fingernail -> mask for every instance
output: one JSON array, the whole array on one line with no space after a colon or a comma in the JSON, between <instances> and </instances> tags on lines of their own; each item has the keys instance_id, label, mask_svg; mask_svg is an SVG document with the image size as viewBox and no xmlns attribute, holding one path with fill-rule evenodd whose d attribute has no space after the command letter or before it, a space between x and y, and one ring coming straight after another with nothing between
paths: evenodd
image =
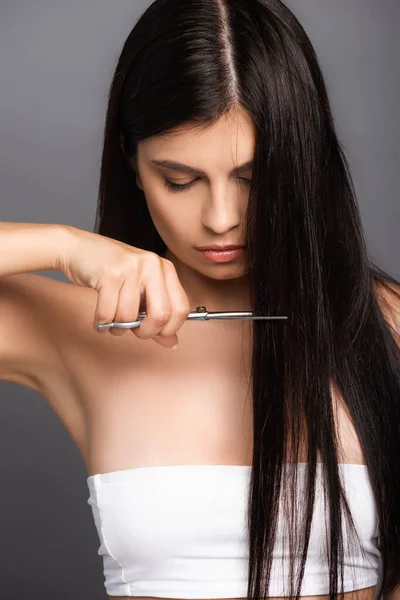
<instances>
[{"instance_id":1,"label":"fingernail","mask_svg":"<svg viewBox=\"0 0 400 600\"><path fill-rule=\"evenodd\" d=\"M164 339L163 336L159 336L159 335L153 338L154 340L158 340L165 341L165 337ZM179 341L178 340L177 344L172 347L170 347L170 349L174 349L174 350L178 349L179 345ZM168 348L167 346L166 346L162 343L161 345Z\"/></svg>"}]
</instances>

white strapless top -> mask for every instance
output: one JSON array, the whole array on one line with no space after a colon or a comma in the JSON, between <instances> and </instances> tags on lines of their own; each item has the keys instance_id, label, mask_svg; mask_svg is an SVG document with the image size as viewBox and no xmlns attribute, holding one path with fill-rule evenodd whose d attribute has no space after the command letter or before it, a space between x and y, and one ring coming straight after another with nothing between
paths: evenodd
<instances>
[{"instance_id":1,"label":"white strapless top","mask_svg":"<svg viewBox=\"0 0 400 600\"><path fill-rule=\"evenodd\" d=\"M245 598L247 593L248 569L248 540L245 524L249 480L252 467L231 465L172 465L134 468L89 476L87 482L90 494L87 503L91 506L100 544L98 553L103 559L106 592L111 596L151 596L163 598L195 599L216 598ZM377 513L366 465L339 464L339 471L362 547L362 554L352 545L348 548L347 521L343 519L344 553L344 592L379 585L381 575L381 562ZM310 539L301 595L317 595L329 593L329 576L326 560L326 540L323 497L321 485L322 464L318 463L315 504ZM283 517L280 510L269 591L270 596L288 596L289 563L287 535ZM304 463L299 463L299 494L304 494L301 485Z\"/></svg>"}]
</instances>

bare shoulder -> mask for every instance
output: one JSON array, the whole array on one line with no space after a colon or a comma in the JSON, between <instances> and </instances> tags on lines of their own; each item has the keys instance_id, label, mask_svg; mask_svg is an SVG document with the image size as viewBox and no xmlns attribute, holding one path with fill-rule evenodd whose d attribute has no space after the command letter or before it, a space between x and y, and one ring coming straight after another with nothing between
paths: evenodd
<instances>
[{"instance_id":1,"label":"bare shoulder","mask_svg":"<svg viewBox=\"0 0 400 600\"><path fill-rule=\"evenodd\" d=\"M43 377L52 369L57 369L59 365L59 358L55 336L60 328L59 323L62 318L80 319L75 313L77 304L81 306L83 312L96 304L96 290L89 290L44 276L28 273L13 275L0 277L0 380L13 382L42 392Z\"/></svg>"},{"instance_id":2,"label":"bare shoulder","mask_svg":"<svg viewBox=\"0 0 400 600\"><path fill-rule=\"evenodd\" d=\"M376 296L385 319L389 325L392 332L397 343L400 349L400 285L390 282L381 283L381 282L375 283Z\"/></svg>"}]
</instances>

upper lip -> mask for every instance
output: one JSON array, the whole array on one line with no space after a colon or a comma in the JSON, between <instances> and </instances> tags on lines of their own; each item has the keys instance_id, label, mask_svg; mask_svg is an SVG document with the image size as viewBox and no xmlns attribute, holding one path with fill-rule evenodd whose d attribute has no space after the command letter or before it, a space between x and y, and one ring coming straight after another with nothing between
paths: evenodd
<instances>
[{"instance_id":1,"label":"upper lip","mask_svg":"<svg viewBox=\"0 0 400 600\"><path fill-rule=\"evenodd\" d=\"M246 246L244 244L240 245L235 244L227 245L218 245L214 244L209 246L198 247L199 250L205 250L224 251L238 249L243 248Z\"/></svg>"}]
</instances>

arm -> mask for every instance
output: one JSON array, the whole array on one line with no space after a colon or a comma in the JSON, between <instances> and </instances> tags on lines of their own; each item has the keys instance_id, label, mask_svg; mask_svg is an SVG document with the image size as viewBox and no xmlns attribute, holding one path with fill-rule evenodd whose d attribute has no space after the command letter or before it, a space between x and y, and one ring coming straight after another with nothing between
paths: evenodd
<instances>
[{"instance_id":1,"label":"arm","mask_svg":"<svg viewBox=\"0 0 400 600\"><path fill-rule=\"evenodd\" d=\"M60 250L67 236L67 226L55 224L54 225L6 222L0 222L0 276L43 270L58 270L58 262Z\"/></svg>"},{"instance_id":2,"label":"arm","mask_svg":"<svg viewBox=\"0 0 400 600\"><path fill-rule=\"evenodd\" d=\"M400 286L389 282L386 285L380 284L375 285L377 299L383 315L391 330L393 336L399 348L399 354L400 352Z\"/></svg>"},{"instance_id":3,"label":"arm","mask_svg":"<svg viewBox=\"0 0 400 600\"><path fill-rule=\"evenodd\" d=\"M383 600L400 600L400 586L398 586L389 594L383 594L382 599ZM392 574L391 571L390 567L389 570L390 574Z\"/></svg>"},{"instance_id":4,"label":"arm","mask_svg":"<svg viewBox=\"0 0 400 600\"><path fill-rule=\"evenodd\" d=\"M45 277L31 274L18 274L0 278L0 381L6 381L16 383L39 392L43 392L43 383L46 378L46 373L57 368L56 361L57 357L55 349L51 342L45 317L46 307L41 306L40 299L43 295L43 287L50 279Z\"/></svg>"},{"instance_id":5,"label":"arm","mask_svg":"<svg viewBox=\"0 0 400 600\"><path fill-rule=\"evenodd\" d=\"M383 595L383 600L400 600L400 586L398 586L391 594L385 595Z\"/></svg>"},{"instance_id":6,"label":"arm","mask_svg":"<svg viewBox=\"0 0 400 600\"><path fill-rule=\"evenodd\" d=\"M399 356L400 354L400 286L392 283L388 283L389 289L382 284L377 287L378 297L382 311L384 315L385 319L388 323L399 348ZM383 600L400 600L400 586L397 586L394 591L389 594L383 596Z\"/></svg>"},{"instance_id":7,"label":"arm","mask_svg":"<svg viewBox=\"0 0 400 600\"><path fill-rule=\"evenodd\" d=\"M55 225L43 225L19 223L0 223L0 380L17 383L40 392L47 371L55 367L56 353L51 342L46 321L46 308L43 304L43 288L52 282L49 278L27 273L36 270L56 269L59 253L66 239L66 227Z\"/></svg>"}]
</instances>

